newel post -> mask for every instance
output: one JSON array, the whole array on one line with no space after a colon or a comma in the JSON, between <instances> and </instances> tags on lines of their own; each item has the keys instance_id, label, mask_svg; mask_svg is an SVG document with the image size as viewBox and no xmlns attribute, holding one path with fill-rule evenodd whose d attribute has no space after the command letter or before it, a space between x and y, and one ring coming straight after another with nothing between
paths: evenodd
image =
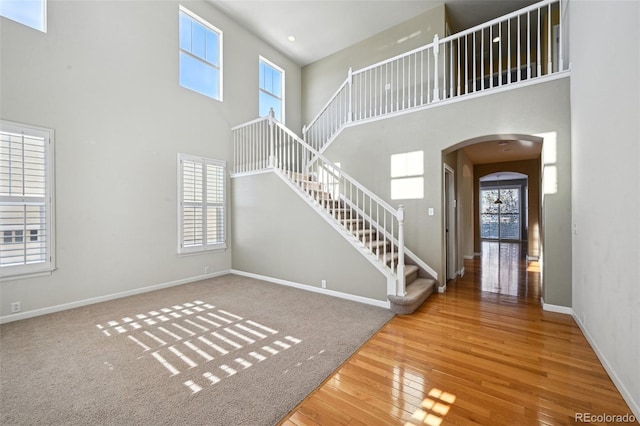
<instances>
[{"instance_id":1,"label":"newel post","mask_svg":"<svg viewBox=\"0 0 640 426\"><path fill-rule=\"evenodd\" d=\"M270 108L269 113L268 119L269 129L269 157L268 161L270 169L276 167L275 160L275 132L274 123L275 121L273 108Z\"/></svg>"},{"instance_id":2,"label":"newel post","mask_svg":"<svg viewBox=\"0 0 640 426\"><path fill-rule=\"evenodd\" d=\"M406 296L406 286L404 270L405 265L404 262L404 249L405 251L404 242L404 206L400 205L398 209L397 219L398 221L398 249L397 276L397 295L402 297Z\"/></svg>"},{"instance_id":3,"label":"newel post","mask_svg":"<svg viewBox=\"0 0 640 426\"><path fill-rule=\"evenodd\" d=\"M353 106L352 94L353 72L351 66L348 71L348 80L347 78L348 86L348 113L347 122L352 122L353 120L353 113L352 104Z\"/></svg>"},{"instance_id":4,"label":"newel post","mask_svg":"<svg viewBox=\"0 0 640 426\"><path fill-rule=\"evenodd\" d=\"M439 70L438 62L439 50L439 38L437 34L434 37L433 43L434 65L434 82L433 97L433 101L439 101L439 78L438 74Z\"/></svg>"}]
</instances>

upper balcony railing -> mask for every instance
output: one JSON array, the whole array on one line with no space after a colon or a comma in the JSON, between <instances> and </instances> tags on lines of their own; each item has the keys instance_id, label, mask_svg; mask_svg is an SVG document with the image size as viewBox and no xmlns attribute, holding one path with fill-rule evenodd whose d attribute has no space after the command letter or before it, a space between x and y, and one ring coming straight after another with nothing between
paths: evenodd
<instances>
[{"instance_id":1,"label":"upper balcony railing","mask_svg":"<svg viewBox=\"0 0 640 426\"><path fill-rule=\"evenodd\" d=\"M346 124L429 105L444 100L473 94L548 76L565 70L568 62L564 60L563 44L564 0L546 0L520 10L442 39L436 35L430 44L356 71L350 69L347 77L338 90L320 112L303 131L303 140L320 152Z\"/></svg>"}]
</instances>

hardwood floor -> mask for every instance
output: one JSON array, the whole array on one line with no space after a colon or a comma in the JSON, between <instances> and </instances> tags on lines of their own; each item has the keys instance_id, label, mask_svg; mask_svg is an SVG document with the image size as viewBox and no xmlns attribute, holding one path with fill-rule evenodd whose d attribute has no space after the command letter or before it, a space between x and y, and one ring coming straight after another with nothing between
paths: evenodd
<instances>
[{"instance_id":1,"label":"hardwood floor","mask_svg":"<svg viewBox=\"0 0 640 426\"><path fill-rule=\"evenodd\" d=\"M483 243L483 258L465 262L465 276L449 283L447 293L433 295L412 315L395 317L364 345L356 353L282 421L282 425L414 425L481 424L485 425L564 424L580 423L579 413L623 415L631 412L573 319L568 315L543 311L540 302L539 267L535 264L527 264L519 244Z\"/></svg>"}]
</instances>

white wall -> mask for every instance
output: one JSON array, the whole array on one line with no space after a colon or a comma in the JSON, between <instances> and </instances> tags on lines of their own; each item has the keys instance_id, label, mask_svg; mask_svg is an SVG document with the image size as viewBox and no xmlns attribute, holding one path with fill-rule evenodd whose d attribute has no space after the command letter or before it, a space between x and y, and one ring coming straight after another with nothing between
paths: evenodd
<instances>
[{"instance_id":1,"label":"white wall","mask_svg":"<svg viewBox=\"0 0 640 426\"><path fill-rule=\"evenodd\" d=\"M322 279L327 281L327 289L383 302L387 302L386 289L387 284L385 275L374 266L279 177L273 171L265 174L235 177L232 181L232 204L234 212L233 237L233 269L320 288Z\"/></svg>"},{"instance_id":2,"label":"white wall","mask_svg":"<svg viewBox=\"0 0 640 426\"><path fill-rule=\"evenodd\" d=\"M30 311L199 276L207 266L211 272L231 269L231 251L185 256L177 256L177 152L195 154L230 161L232 154L230 127L257 117L258 81L258 55L262 54L286 70L287 121L294 129L300 127L300 67L240 27L205 1L181 2L224 32L224 102L218 102L178 86L178 1L48 1L48 33L42 33L2 18L0 32L2 58L0 107L2 119L55 129L57 270L50 276L2 282L0 288L0 316L8 316L10 302L21 301L23 311Z\"/></svg>"},{"instance_id":3,"label":"white wall","mask_svg":"<svg viewBox=\"0 0 640 426\"><path fill-rule=\"evenodd\" d=\"M572 73L571 80L573 190L573 225L577 228L573 240L574 260L573 269L573 309L583 329L596 349L615 382L637 417L640 417L640 291L640 149L640 3L636 1L575 1L570 4Z\"/></svg>"}]
</instances>

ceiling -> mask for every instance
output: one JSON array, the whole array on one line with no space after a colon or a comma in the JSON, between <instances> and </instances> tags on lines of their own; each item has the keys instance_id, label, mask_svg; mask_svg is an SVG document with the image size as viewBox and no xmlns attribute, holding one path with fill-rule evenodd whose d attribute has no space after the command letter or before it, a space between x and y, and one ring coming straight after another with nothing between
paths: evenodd
<instances>
[{"instance_id":1,"label":"ceiling","mask_svg":"<svg viewBox=\"0 0 640 426\"><path fill-rule=\"evenodd\" d=\"M303 66L316 61L438 6L446 3L449 16L454 32L465 29L536 2L531 0L342 0L209 0L217 7L243 26ZM288 36L294 36L296 40L292 42L288 40Z\"/></svg>"},{"instance_id":2,"label":"ceiling","mask_svg":"<svg viewBox=\"0 0 640 426\"><path fill-rule=\"evenodd\" d=\"M474 164L484 164L535 159L539 158L541 154L542 144L523 140L495 140L497 141L482 142L467 146L462 148L467 155Z\"/></svg>"}]
</instances>

